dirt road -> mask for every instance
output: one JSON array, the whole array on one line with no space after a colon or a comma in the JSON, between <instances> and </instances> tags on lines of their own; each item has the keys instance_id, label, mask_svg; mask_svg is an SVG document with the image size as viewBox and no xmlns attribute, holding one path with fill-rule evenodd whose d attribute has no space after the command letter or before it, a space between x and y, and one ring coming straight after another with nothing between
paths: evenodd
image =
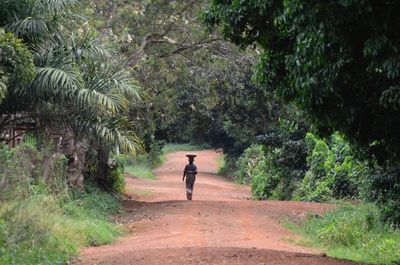
<instances>
[{"instance_id":1,"label":"dirt road","mask_svg":"<svg viewBox=\"0 0 400 265\"><path fill-rule=\"evenodd\" d=\"M219 154L214 151L198 151L195 163L198 167L199 171L194 189L193 201L186 201L185 196L184 184L181 180L187 152L180 152L169 154L166 163L155 171L158 180L144 180L136 178L127 178L127 191L133 199L125 201L125 214L118 217L117 221L125 224L131 233L112 245L87 248L82 250L79 264L113 264L117 265L132 264L146 265L159 264L260 264L283 265L295 264L306 265L349 265L353 263L327 258L317 251L290 243L297 237L283 227L281 223L290 218L301 218L310 212L318 214L327 210L331 206L313 203L265 201L251 201L249 187L237 185L217 175L217 162Z\"/></svg>"}]
</instances>

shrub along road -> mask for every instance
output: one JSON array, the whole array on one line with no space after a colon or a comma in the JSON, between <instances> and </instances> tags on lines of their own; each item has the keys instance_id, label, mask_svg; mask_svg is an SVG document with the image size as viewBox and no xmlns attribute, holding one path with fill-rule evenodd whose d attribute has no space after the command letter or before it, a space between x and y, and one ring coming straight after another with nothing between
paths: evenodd
<instances>
[{"instance_id":1,"label":"shrub along road","mask_svg":"<svg viewBox=\"0 0 400 265\"><path fill-rule=\"evenodd\" d=\"M299 238L281 225L285 220L304 218L307 213L319 214L331 208L329 205L323 204L299 202L249 201L250 191L248 187L235 184L216 174L219 153L207 150L195 152L198 156L195 162L199 170L194 189L193 201L186 201L184 185L181 181L183 169L186 163L185 151L168 154L166 163L155 171L157 180L147 180L130 177L127 178L127 191L131 199L124 202L126 211L123 215L116 217L116 221L121 222L130 231L129 235L112 245L82 249L78 264L201 264L264 264L285 265L292 264L317 265L342 265L355 263L336 260L326 257L316 250L303 247L290 243Z\"/></svg>"}]
</instances>

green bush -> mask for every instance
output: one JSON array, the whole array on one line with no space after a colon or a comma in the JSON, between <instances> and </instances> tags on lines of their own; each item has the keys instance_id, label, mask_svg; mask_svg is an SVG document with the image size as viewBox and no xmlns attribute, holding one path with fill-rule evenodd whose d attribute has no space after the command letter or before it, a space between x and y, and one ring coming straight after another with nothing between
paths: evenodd
<instances>
[{"instance_id":1,"label":"green bush","mask_svg":"<svg viewBox=\"0 0 400 265\"><path fill-rule=\"evenodd\" d=\"M156 167L160 165L163 161L163 149L164 143L161 141L155 141L149 144L149 145L143 153L138 154L134 157L130 155L122 156L121 157L122 164L127 167L137 167L135 166L147 167L151 169Z\"/></svg>"},{"instance_id":2,"label":"green bush","mask_svg":"<svg viewBox=\"0 0 400 265\"><path fill-rule=\"evenodd\" d=\"M290 200L290 199L322 202L336 199L351 198L349 199L361 198L361 193L367 194L367 188L366 181L371 175L371 171L367 163L357 160L354 156L354 152L347 141L338 133L333 134L329 140L324 140L308 132L304 140L300 139L294 140L289 138L277 147L258 145L253 145L246 149L236 163L235 180L240 183L251 183L253 197L259 199L267 199ZM377 196L384 199L384 196Z\"/></svg>"},{"instance_id":3,"label":"green bush","mask_svg":"<svg viewBox=\"0 0 400 265\"><path fill-rule=\"evenodd\" d=\"M43 173L43 169L41 165L43 161L43 155L31 145L23 144L13 149L9 149L8 146L0 146L0 200L3 200L12 197L16 195L20 198L25 198L32 194L34 191L31 184L35 183L38 184Z\"/></svg>"},{"instance_id":4,"label":"green bush","mask_svg":"<svg viewBox=\"0 0 400 265\"><path fill-rule=\"evenodd\" d=\"M223 157L223 162L221 162L221 166L218 173L227 177L235 179L235 173L238 169L236 164L237 160L227 154L226 153Z\"/></svg>"},{"instance_id":5,"label":"green bush","mask_svg":"<svg viewBox=\"0 0 400 265\"><path fill-rule=\"evenodd\" d=\"M261 145L252 145L246 149L241 157L237 160L236 165L237 170L234 175L235 175L235 181L242 184L250 184L252 181L254 176L262 173L263 169L263 163L265 163L265 158L263 148Z\"/></svg>"},{"instance_id":6,"label":"green bush","mask_svg":"<svg viewBox=\"0 0 400 265\"><path fill-rule=\"evenodd\" d=\"M256 170L253 171L252 182L251 184L252 196L257 199L264 199L273 198L273 192L275 187L276 187L279 180L277 174L275 176L273 171L268 163L269 161L265 160L260 162Z\"/></svg>"},{"instance_id":7,"label":"green bush","mask_svg":"<svg viewBox=\"0 0 400 265\"><path fill-rule=\"evenodd\" d=\"M375 166L375 168L372 172L371 176L364 181L366 188L363 193L363 197L367 200L375 203L379 206L382 211L382 215L383 219L399 227L400 227L400 168L393 167L385 168Z\"/></svg>"},{"instance_id":8,"label":"green bush","mask_svg":"<svg viewBox=\"0 0 400 265\"><path fill-rule=\"evenodd\" d=\"M377 264L392 264L400 262L400 230L396 230L387 223L381 222L381 212L377 207L371 204L364 204L360 205L349 205L341 207L334 211L326 214L322 217L312 217L306 221L301 227L313 244L326 250L328 255L339 258L353 260L359 262Z\"/></svg>"},{"instance_id":9,"label":"green bush","mask_svg":"<svg viewBox=\"0 0 400 265\"><path fill-rule=\"evenodd\" d=\"M23 200L3 201L0 207L0 264L65 264L73 256L77 255L80 247L87 246L95 246L112 242L120 233L117 227L107 221L107 215L116 212L120 207L118 201L110 195L97 191L93 193L81 193L77 196L66 197L62 198L51 195L35 195Z\"/></svg>"},{"instance_id":10,"label":"green bush","mask_svg":"<svg viewBox=\"0 0 400 265\"><path fill-rule=\"evenodd\" d=\"M125 189L125 177L124 175L125 171L125 167L123 163L123 160L119 157L115 157L112 161L112 162L108 164L108 170L106 178L106 184L109 190L110 191L114 193L119 195L123 194L123 193Z\"/></svg>"},{"instance_id":11,"label":"green bush","mask_svg":"<svg viewBox=\"0 0 400 265\"><path fill-rule=\"evenodd\" d=\"M246 149L243 155L237 161L236 166L238 170L235 172L236 181L240 183L251 183L252 187L252 194L255 199L273 199L286 200L291 199L293 194L303 177L305 172L305 165L306 149L304 141L287 140L280 148L267 148L265 153L263 145L253 145Z\"/></svg>"},{"instance_id":12,"label":"green bush","mask_svg":"<svg viewBox=\"0 0 400 265\"><path fill-rule=\"evenodd\" d=\"M311 133L307 133L306 140L308 148L308 153L307 160L308 170L299 188L295 193L294 198L299 200L316 201L327 201L333 198L337 199L346 198L355 198L359 197L361 178L367 178L369 173L368 166L355 158L349 144L340 134L336 133L332 135L329 141L324 141Z\"/></svg>"},{"instance_id":13,"label":"green bush","mask_svg":"<svg viewBox=\"0 0 400 265\"><path fill-rule=\"evenodd\" d=\"M121 207L117 199L111 195L101 192L97 189L89 186L86 187L87 191L69 191L64 184L56 185L59 181L55 179L49 183L43 179L42 174L43 155L32 145L23 144L11 150L5 146L0 149L0 186L1 190L0 197L0 264L65 264L73 256L78 254L78 249L84 246L93 246L112 242L120 233L119 229L107 220L109 214L117 213ZM64 176L64 159L55 162L60 165L53 168L55 178Z\"/></svg>"}]
</instances>

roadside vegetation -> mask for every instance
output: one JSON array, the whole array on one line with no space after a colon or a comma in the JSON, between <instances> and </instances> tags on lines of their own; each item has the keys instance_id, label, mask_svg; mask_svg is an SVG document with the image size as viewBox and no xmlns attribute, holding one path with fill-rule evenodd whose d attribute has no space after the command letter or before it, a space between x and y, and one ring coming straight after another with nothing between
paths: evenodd
<instances>
[{"instance_id":1,"label":"roadside vegetation","mask_svg":"<svg viewBox=\"0 0 400 265\"><path fill-rule=\"evenodd\" d=\"M2 0L0 4L0 235L0 260L6 264L18 263L21 252L33 246L32 263L63 263L81 246L111 242L118 233L114 226L106 222L106 215L118 210L118 198L125 190L124 173L152 179L152 170L163 162L168 152L208 147L223 150L225 159L220 161L220 172L240 183L251 185L253 199L295 200L325 202L346 200L360 203L350 211L348 206L324 217L311 219L302 226L306 232L317 228L321 236L332 229L344 242L315 235L312 240L325 247L330 255L357 260L362 256L374 263L373 252L378 264L400 263L396 252L400 222L400 109L399 18L400 4L396 1L329 1L328 5L315 1L250 1L82 0ZM368 226L358 227L360 243L345 238L352 236L336 221L346 215L349 222L367 220ZM49 208L52 218L70 220L61 227L58 221L48 223L33 204ZM88 230L75 240L63 235L68 225ZM12 222L21 222L21 229L33 229L32 236L12 230ZM87 203L91 206L78 211L78 205ZM189 143L194 145L169 145L164 143ZM22 141L33 147L17 146ZM369 241L360 234L367 234L373 239ZM105 204L96 204L92 197ZM71 237L78 231L71 229Z\"/></svg>"},{"instance_id":2,"label":"roadside vegetation","mask_svg":"<svg viewBox=\"0 0 400 265\"><path fill-rule=\"evenodd\" d=\"M256 126L239 123L240 131L233 131L228 134L235 140L225 142L226 164L224 172L234 177L237 182L251 184L254 199L298 200L324 202L343 200L358 202L357 206L341 208L321 218L312 218L302 226L317 246L323 246L331 256L377 264L398 264L400 260L398 253L400 214L400 177L400 138L399 85L400 77L399 64L391 64L399 55L399 36L395 33L399 20L390 17L400 10L399 4L394 2L383 4L376 1L332 1L327 5L314 1L309 2L295 1L213 1L201 16L212 31L218 28L225 38L243 48L250 47L259 52L259 62L255 67L253 78L271 98L257 106L264 110L269 110L270 115L263 119L263 127L255 131ZM245 112L256 119L263 117L255 112ZM248 94L246 103L253 102Z\"/></svg>"},{"instance_id":3,"label":"roadside vegetation","mask_svg":"<svg viewBox=\"0 0 400 265\"><path fill-rule=\"evenodd\" d=\"M152 171L157 167L164 163L166 159L166 155L173 152L182 151L191 151L202 150L210 147L206 145L184 144L167 144L162 147L159 145L157 150L153 149L151 153L147 153L141 154L135 157L126 156L123 160L124 162L125 172L133 176L140 178L146 179L150 179L154 180L156 178Z\"/></svg>"},{"instance_id":4,"label":"roadside vegetation","mask_svg":"<svg viewBox=\"0 0 400 265\"><path fill-rule=\"evenodd\" d=\"M300 231L305 237L310 245L314 247L321 248L330 256L343 259L351 260L362 263L371 264L383 264L388 265L393 264L397 264L400 259L400 230L394 230L390 223L382 221L380 211L375 205L369 204L362 204L358 205L349 205L343 206L336 210L328 213L321 217L311 217L300 226Z\"/></svg>"},{"instance_id":5,"label":"roadside vegetation","mask_svg":"<svg viewBox=\"0 0 400 265\"><path fill-rule=\"evenodd\" d=\"M134 165L130 165L125 167L125 173L127 173L132 176L144 179L155 180L156 176L152 173L152 169L150 168L138 165L132 166Z\"/></svg>"},{"instance_id":6,"label":"roadside vegetation","mask_svg":"<svg viewBox=\"0 0 400 265\"><path fill-rule=\"evenodd\" d=\"M2 191L0 198L0 264L64 264L69 261L71 257L78 255L79 249L85 246L96 246L113 242L122 232L120 228L109 221L109 215L118 213L121 209L121 205L117 196L103 191L94 185L88 187L84 190L76 190L69 188L66 182L66 157L60 157L57 162L57 166L52 173L52 182L49 186L43 176L43 152L38 150L36 146L28 144L23 144L11 150L4 146L0 151L0 180Z\"/></svg>"}]
</instances>

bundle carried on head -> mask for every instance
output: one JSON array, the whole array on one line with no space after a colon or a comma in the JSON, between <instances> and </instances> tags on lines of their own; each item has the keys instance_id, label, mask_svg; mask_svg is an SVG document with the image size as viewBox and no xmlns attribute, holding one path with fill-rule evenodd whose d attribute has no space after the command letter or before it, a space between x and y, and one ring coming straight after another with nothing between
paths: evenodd
<instances>
[{"instance_id":1,"label":"bundle carried on head","mask_svg":"<svg viewBox=\"0 0 400 265\"><path fill-rule=\"evenodd\" d=\"M188 157L190 159L195 159L193 158L197 157L197 155L191 154L187 154L186 157Z\"/></svg>"}]
</instances>

